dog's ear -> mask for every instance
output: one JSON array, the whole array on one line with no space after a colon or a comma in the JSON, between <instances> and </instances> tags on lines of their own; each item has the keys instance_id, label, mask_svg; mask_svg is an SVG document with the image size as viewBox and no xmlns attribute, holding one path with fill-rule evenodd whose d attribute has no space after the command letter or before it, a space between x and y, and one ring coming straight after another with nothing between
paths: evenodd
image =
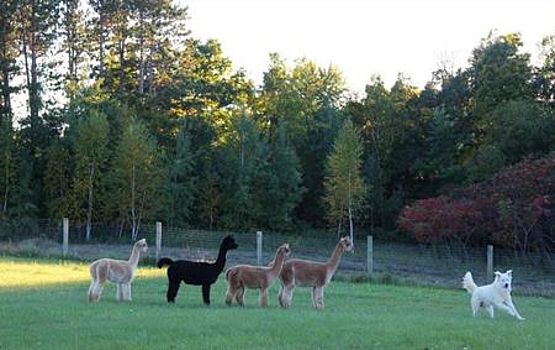
<instances>
[{"instance_id":1,"label":"dog's ear","mask_svg":"<svg viewBox=\"0 0 555 350\"><path fill-rule=\"evenodd\" d=\"M495 277L496 279L500 277L501 277L502 273L498 271L495 272Z\"/></svg>"},{"instance_id":2,"label":"dog's ear","mask_svg":"<svg viewBox=\"0 0 555 350\"><path fill-rule=\"evenodd\" d=\"M512 270L509 270L505 273L510 277L512 277Z\"/></svg>"}]
</instances>

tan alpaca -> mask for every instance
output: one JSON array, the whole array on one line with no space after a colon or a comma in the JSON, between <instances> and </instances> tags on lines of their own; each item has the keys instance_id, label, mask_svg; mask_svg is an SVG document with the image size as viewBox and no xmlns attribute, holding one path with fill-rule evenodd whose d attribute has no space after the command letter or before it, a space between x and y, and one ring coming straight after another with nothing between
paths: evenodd
<instances>
[{"instance_id":1,"label":"tan alpaca","mask_svg":"<svg viewBox=\"0 0 555 350\"><path fill-rule=\"evenodd\" d=\"M293 291L296 286L303 287L312 287L312 304L315 309L324 309L324 288L329 282L336 271L344 251L352 251L352 243L349 237L343 237L339 241L330 258L327 262L319 262L296 259L288 260L284 265L280 274L281 287L278 298L280 305L285 308L290 306L293 294Z\"/></svg>"},{"instance_id":2,"label":"tan alpaca","mask_svg":"<svg viewBox=\"0 0 555 350\"><path fill-rule=\"evenodd\" d=\"M239 305L244 306L244 300L245 288L260 289L260 303L261 307L268 307L268 290L275 278L279 275L285 260L290 254L290 249L288 244L282 244L277 250L273 261L267 266L238 265L230 268L226 271L226 276L228 287L225 301L227 305L231 304L234 297Z\"/></svg>"},{"instance_id":3,"label":"tan alpaca","mask_svg":"<svg viewBox=\"0 0 555 350\"><path fill-rule=\"evenodd\" d=\"M95 302L100 299L104 285L107 280L117 284L116 299L119 301L123 300L127 301L131 301L131 283L134 277L135 271L137 267L141 252L146 252L148 247L145 239L141 239L134 244L131 255L128 261L110 259L106 258L97 260L90 264L89 268L92 280L88 294L90 302Z\"/></svg>"}]
</instances>

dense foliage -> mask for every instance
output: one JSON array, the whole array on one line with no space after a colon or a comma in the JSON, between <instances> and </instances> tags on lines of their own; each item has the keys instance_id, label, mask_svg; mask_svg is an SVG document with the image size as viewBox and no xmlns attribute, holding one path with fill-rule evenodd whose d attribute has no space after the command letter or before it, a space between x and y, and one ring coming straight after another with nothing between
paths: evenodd
<instances>
[{"instance_id":1,"label":"dense foliage","mask_svg":"<svg viewBox=\"0 0 555 350\"><path fill-rule=\"evenodd\" d=\"M522 232L510 225L529 227L530 194L523 203L504 196L509 216L523 218L517 223L503 220L485 236L485 230L471 224L488 213L475 203L494 199L474 195L466 186L494 182L516 163L538 159L550 163L555 144L555 40L549 35L542 41L540 63L533 66L519 34L488 34L469 55L468 67L454 70L447 65L435 72L424 89L418 89L402 74L389 89L379 77L371 78L362 97L349 96L338 67L319 67L306 57L289 64L277 54L272 54L261 86L255 86L242 70L235 69L216 40L197 41L187 29L187 9L178 7L170 0L80 0L7 0L0 3L0 228L4 234L33 225L37 218L57 219L65 216L86 224L88 237L93 234L91 223L99 220L117 223L133 236L144 222L160 220L170 225L245 230L299 230L337 226L350 199L355 206L348 217L357 230L395 237L400 209L420 199L410 208L434 211L437 218L419 226L410 226L401 216L401 228L415 232L419 239L430 241L445 237L469 244L487 239L523 250L546 244L546 240L521 241ZM359 143L338 134L348 120ZM550 237L551 228L534 223L532 229ZM530 180L524 176L511 179L519 189ZM341 154L356 154L349 164L341 164ZM554 194L550 186L532 195L547 196ZM356 197L345 199L344 188L356 190ZM358 177L349 185L350 178L349 165Z\"/></svg>"},{"instance_id":2,"label":"dense foliage","mask_svg":"<svg viewBox=\"0 0 555 350\"><path fill-rule=\"evenodd\" d=\"M555 156L533 161L529 159L524 160L513 166L505 168L486 181L468 186L452 193L450 197L442 196L419 200L402 210L400 217L400 227L415 232L418 240L425 242L436 242L445 241L460 244L464 248L471 244L480 244L489 243L523 252L538 251L550 254L555 247L555 221L552 217L552 196L555 191Z\"/></svg>"}]
</instances>

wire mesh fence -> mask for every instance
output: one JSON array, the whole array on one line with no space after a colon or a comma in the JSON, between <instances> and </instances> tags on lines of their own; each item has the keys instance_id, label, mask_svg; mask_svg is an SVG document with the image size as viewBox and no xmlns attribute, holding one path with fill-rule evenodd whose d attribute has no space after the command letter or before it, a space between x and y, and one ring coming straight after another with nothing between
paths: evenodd
<instances>
[{"instance_id":1,"label":"wire mesh fence","mask_svg":"<svg viewBox=\"0 0 555 350\"><path fill-rule=\"evenodd\" d=\"M367 235L354 237L354 252L344 254L337 272L337 277L353 280L377 280L387 283L405 283L452 288L460 288L462 275L471 270L478 285L489 284L492 278L488 276L486 247L461 248L444 245L420 245L373 241L372 250L368 252ZM256 232L213 231L172 227L163 227L161 233L161 246L156 250L156 224L150 223L139 226L137 238L146 238L150 250L142 260L144 264L154 264L156 257L168 256L174 259L215 260L221 240L228 234L233 235L240 248L228 254L228 266L239 264L257 264L258 258L266 265L273 259L276 250L282 243L289 243L292 250L291 258L325 261L329 259L339 239L336 234L295 234L263 233L261 255L257 257L257 243ZM95 224L91 227L90 236L87 241L87 226L80 223L69 222L68 235L67 257L87 261L103 257L127 259L130 253L132 241L129 225L121 224ZM513 288L516 293L551 297L555 297L555 262L551 256L531 253L523 254L498 249L494 249L492 271L513 269ZM0 232L0 252L4 254L61 258L63 253L63 222L45 220L26 230Z\"/></svg>"}]
</instances>

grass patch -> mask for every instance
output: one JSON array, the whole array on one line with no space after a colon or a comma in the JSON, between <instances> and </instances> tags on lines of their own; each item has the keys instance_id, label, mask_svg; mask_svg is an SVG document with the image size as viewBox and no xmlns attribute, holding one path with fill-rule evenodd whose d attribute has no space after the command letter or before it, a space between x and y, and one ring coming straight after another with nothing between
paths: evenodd
<instances>
[{"instance_id":1,"label":"grass patch","mask_svg":"<svg viewBox=\"0 0 555 350\"><path fill-rule=\"evenodd\" d=\"M271 289L269 309L258 308L258 293L250 290L246 296L247 307L226 307L223 303L226 282L221 278L213 287L211 307L202 306L200 287L183 285L175 305L165 303L166 280L164 270L141 268L133 286L133 303L116 303L114 285L108 285L99 304L89 304L86 299L89 282L87 265L82 263L11 258L0 258L0 315L0 349L245 349L335 349L344 348L471 349L495 348L504 349L547 349L555 345L555 336L552 327L555 322L555 300L541 298L519 297L514 301L526 321L520 322L504 313L496 311L496 319L490 320L484 312L474 320L471 315L468 295L463 291L369 283L352 283L333 281L326 290L326 310L319 312L311 309L309 289L296 289L291 309L283 310L277 306L277 284Z\"/></svg>"}]
</instances>

